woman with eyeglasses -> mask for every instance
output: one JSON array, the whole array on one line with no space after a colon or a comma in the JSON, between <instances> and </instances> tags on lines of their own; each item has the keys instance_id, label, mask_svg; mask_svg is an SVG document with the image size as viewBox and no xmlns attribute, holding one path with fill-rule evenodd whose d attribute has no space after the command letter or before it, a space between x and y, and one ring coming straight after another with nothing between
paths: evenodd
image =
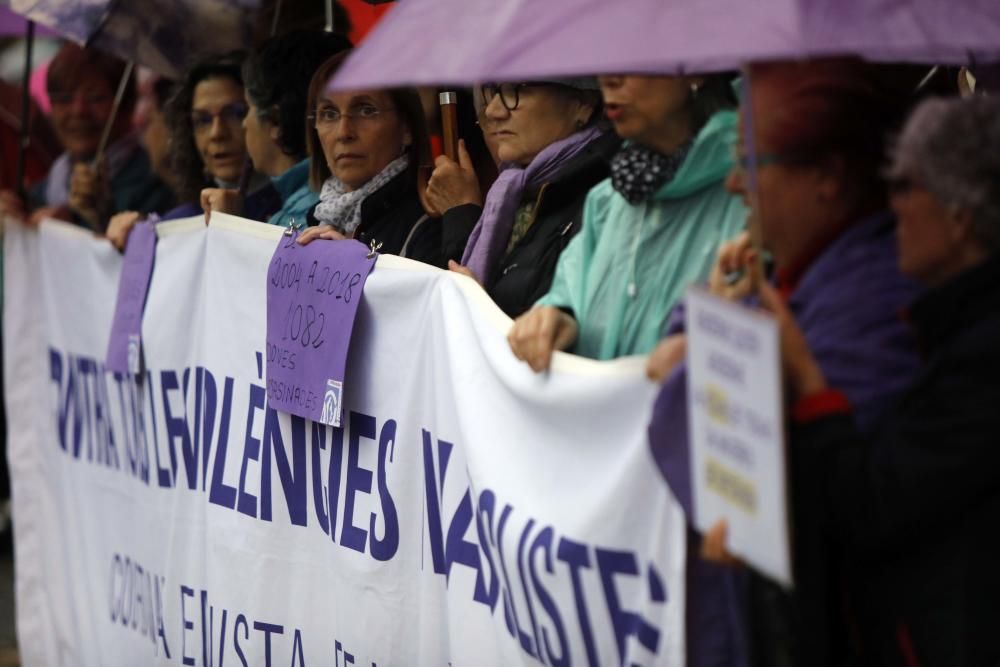
<instances>
[{"instance_id":1,"label":"woman with eyeglasses","mask_svg":"<svg viewBox=\"0 0 1000 667\"><path fill-rule=\"evenodd\" d=\"M125 68L124 62L102 52L72 44L65 44L49 65L46 83L51 104L51 122L65 152L54 162L46 178L30 191L27 202L11 191L0 193L0 211L35 223L46 217L61 218L103 234L111 215L120 211L164 212L174 204L174 197L170 188L157 178L131 124L131 117L136 98L134 76L127 81L118 113L111 126L108 142L98 164L93 164L106 126L111 115L114 97Z\"/></svg>"},{"instance_id":2,"label":"woman with eyeglasses","mask_svg":"<svg viewBox=\"0 0 1000 667\"><path fill-rule=\"evenodd\" d=\"M539 372L549 367L553 351L571 349L579 355L600 359L649 353L659 340L667 317L687 285L707 277L717 245L743 227L746 214L742 204L724 191L723 181L731 165L731 148L736 136L736 113L727 109L736 103L727 77L683 77L624 75L599 77L606 115L625 144L610 162L611 177L590 191L583 208L582 230L561 255L551 287L533 308L516 320L508 336L513 353Z\"/></svg>"},{"instance_id":3,"label":"woman with eyeglasses","mask_svg":"<svg viewBox=\"0 0 1000 667\"><path fill-rule=\"evenodd\" d=\"M894 219L881 173L887 138L897 129L913 100L913 89L927 71L869 64L853 58L752 65L749 70L753 125L753 154L749 142L739 141L736 163L727 180L727 189L744 200L750 212L748 223L766 252L775 288L765 283L760 254L745 236L721 248L709 285L717 295L738 300L754 293L778 295L799 323L823 373L841 393L812 391L789 384L785 431L793 458L812 419L851 407L850 421L865 435L876 433L920 368L917 341L899 314L918 294L918 286L899 271ZM688 561L689 664L783 664L846 665L847 633L865 607L841 582L845 563L825 532L807 524L810 505L822 496L821 486L794 472L788 478L795 587L793 593L762 577L694 558ZM654 415L663 428L652 428L651 446L670 487L684 490L689 473L687 370L683 367L684 336L668 337L650 358L650 377L665 380ZM691 532L691 552L696 555L703 540ZM724 526L712 531L704 544L716 544ZM676 494L686 510L692 510L688 492ZM896 664L872 657L870 664ZM712 634L693 629L714 627ZM724 663L711 659L729 655Z\"/></svg>"},{"instance_id":4,"label":"woman with eyeglasses","mask_svg":"<svg viewBox=\"0 0 1000 667\"><path fill-rule=\"evenodd\" d=\"M608 162L621 142L601 121L601 106L596 80L589 78L571 78L481 85L481 97L480 125L487 143L500 160L500 175L483 198L475 170L463 141L459 146L459 162L440 156L427 187L428 203L443 214L442 228L455 238L463 262L450 261L450 268L476 279L505 313L516 318L548 291L559 255L581 227L583 202L589 189L608 176Z\"/></svg>"},{"instance_id":5,"label":"woman with eyeglasses","mask_svg":"<svg viewBox=\"0 0 1000 667\"><path fill-rule=\"evenodd\" d=\"M328 84L348 54L344 53L330 59L317 70L309 89L309 129L307 141L311 158L310 179L313 188L319 191L319 200L308 212L309 228L299 238L299 243L306 244L318 239L332 240L355 239L384 253L403 256L437 266L443 265L445 255L442 237L441 220L428 216L421 196L431 161L431 150L419 95L414 89L327 91Z\"/></svg>"},{"instance_id":6,"label":"woman with eyeglasses","mask_svg":"<svg viewBox=\"0 0 1000 667\"><path fill-rule=\"evenodd\" d=\"M246 111L242 123L247 151L256 170L268 177L281 200L280 208L267 219L267 223L286 227L304 228L308 211L317 202L317 194L311 190L308 183L310 167L306 143L307 92L313 73L330 57L351 47L349 41L340 34L297 30L271 39L251 53L243 65L242 75L245 86ZM238 189L217 187L202 190L201 203L207 215L212 211L239 214L243 204Z\"/></svg>"},{"instance_id":7,"label":"woman with eyeglasses","mask_svg":"<svg viewBox=\"0 0 1000 667\"><path fill-rule=\"evenodd\" d=\"M245 138L242 124L247 112L241 69L244 57L242 51L204 61L191 68L178 88L167 101L164 111L166 128L169 133L167 162L173 173L178 197L183 203L162 216L163 220L195 216L202 212L200 201L201 191L208 187L237 189L247 157ZM243 217L262 221L280 208L281 200L267 178L254 171L241 213ZM108 239L117 247L123 250L132 227L144 216L137 212L125 212L112 217L107 233Z\"/></svg>"}]
</instances>

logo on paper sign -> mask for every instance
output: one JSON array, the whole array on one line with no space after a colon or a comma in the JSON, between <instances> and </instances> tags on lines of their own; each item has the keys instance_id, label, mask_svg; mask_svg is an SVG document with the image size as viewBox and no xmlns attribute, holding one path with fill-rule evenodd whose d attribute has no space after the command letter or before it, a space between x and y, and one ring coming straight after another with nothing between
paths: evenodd
<instances>
[{"instance_id":1,"label":"logo on paper sign","mask_svg":"<svg viewBox=\"0 0 1000 667\"><path fill-rule=\"evenodd\" d=\"M141 370L140 367L140 334L129 334L128 338L127 355L127 359L128 369L131 374L139 374Z\"/></svg>"},{"instance_id":2,"label":"logo on paper sign","mask_svg":"<svg viewBox=\"0 0 1000 667\"><path fill-rule=\"evenodd\" d=\"M341 382L330 379L327 382L327 389L324 397L323 408L320 419L321 422L327 425L338 427L340 426L342 386Z\"/></svg>"}]
</instances>

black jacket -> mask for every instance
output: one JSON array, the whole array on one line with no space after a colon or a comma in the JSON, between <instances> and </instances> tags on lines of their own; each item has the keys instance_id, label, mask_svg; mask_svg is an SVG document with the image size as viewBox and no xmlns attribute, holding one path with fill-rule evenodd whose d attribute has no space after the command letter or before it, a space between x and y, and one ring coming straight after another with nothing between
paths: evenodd
<instances>
[{"instance_id":1,"label":"black jacket","mask_svg":"<svg viewBox=\"0 0 1000 667\"><path fill-rule=\"evenodd\" d=\"M441 220L427 216L419 198L413 174L409 169L395 177L378 190L369 195L361 204L361 223L353 237L366 245L382 243L379 253L399 255L446 269L447 259L456 257L455 250L445 246L447 242L455 243L454 238L443 238ZM307 215L308 226L320 224L315 215L316 206L312 206ZM459 241L464 248L464 239Z\"/></svg>"},{"instance_id":2,"label":"black jacket","mask_svg":"<svg viewBox=\"0 0 1000 667\"><path fill-rule=\"evenodd\" d=\"M830 417L799 426L790 456L797 478L814 480L819 493L794 497L797 511L810 515L798 524L823 533L845 564L854 623L861 637L862 664L935 666L1000 665L1000 566L1000 260L999 256L924 294L910 312L927 354L926 368L872 442L864 441L847 415Z\"/></svg>"},{"instance_id":3,"label":"black jacket","mask_svg":"<svg viewBox=\"0 0 1000 667\"><path fill-rule=\"evenodd\" d=\"M583 203L590 189L609 175L608 163L621 144L621 140L613 133L607 133L592 142L550 181L528 196L535 198L535 220L526 233L502 259L484 286L491 297L509 317L518 317L549 291L559 256L570 240L581 228ZM444 228L457 237L464 232L466 239L480 217L481 208L473 205L464 205L449 210L443 217Z\"/></svg>"}]
</instances>

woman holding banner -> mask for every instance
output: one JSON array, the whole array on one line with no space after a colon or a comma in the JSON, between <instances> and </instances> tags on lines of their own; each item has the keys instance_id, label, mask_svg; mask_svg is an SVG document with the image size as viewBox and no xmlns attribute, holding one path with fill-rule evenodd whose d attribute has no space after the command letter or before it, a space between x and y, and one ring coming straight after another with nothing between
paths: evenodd
<instances>
[{"instance_id":1,"label":"woman holding banner","mask_svg":"<svg viewBox=\"0 0 1000 667\"><path fill-rule=\"evenodd\" d=\"M309 165L306 142L307 91L314 72L330 57L351 47L349 41L337 33L294 31L271 39L249 56L243 67L247 110L243 123L247 150L257 171L269 176L281 199L281 208L267 220L270 225L305 227L307 211L317 202L317 195L308 187ZM243 205L240 191L230 188L209 188L201 192L201 204L206 213L215 210L239 215Z\"/></svg>"},{"instance_id":2,"label":"woman holding banner","mask_svg":"<svg viewBox=\"0 0 1000 667\"><path fill-rule=\"evenodd\" d=\"M590 191L584 206L582 230L560 256L551 290L529 311L516 320L508 336L513 353L538 372L548 367L554 350L571 348L579 355L601 359L650 352L658 341L666 319L687 284L707 277L717 245L743 228L746 214L740 202L727 194L722 185L732 163L730 150L736 134L736 113L725 109L736 103L727 77L682 77L623 75L599 77L606 113L619 136L628 141L611 162L611 177Z\"/></svg>"},{"instance_id":3,"label":"woman holding banner","mask_svg":"<svg viewBox=\"0 0 1000 667\"><path fill-rule=\"evenodd\" d=\"M415 90L406 88L386 90L328 91L328 84L348 53L332 57L318 69L310 85L308 101L310 127L306 139L311 157L310 183L319 193L319 200L308 212L309 229L298 240L304 245L316 239L336 240L352 238L379 249L382 253L400 255L439 266L445 262L441 221L427 215L421 196L426 184L427 167L431 164L431 149L419 95Z\"/></svg>"}]
</instances>

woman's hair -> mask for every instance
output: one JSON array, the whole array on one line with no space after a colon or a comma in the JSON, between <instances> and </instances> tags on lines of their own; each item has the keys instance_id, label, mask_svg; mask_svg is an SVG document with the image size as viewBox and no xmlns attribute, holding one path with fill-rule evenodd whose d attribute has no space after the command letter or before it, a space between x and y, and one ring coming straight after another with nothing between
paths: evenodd
<instances>
[{"instance_id":1,"label":"woman's hair","mask_svg":"<svg viewBox=\"0 0 1000 667\"><path fill-rule=\"evenodd\" d=\"M328 58L351 47L351 43L346 37L333 33L305 31L294 31L268 40L259 50L250 54L243 67L243 78L248 97L258 109L258 113L280 129L277 144L284 154L299 159L305 157L307 150L306 144L305 119L307 112L307 93L314 73Z\"/></svg>"},{"instance_id":2,"label":"woman's hair","mask_svg":"<svg viewBox=\"0 0 1000 667\"><path fill-rule=\"evenodd\" d=\"M915 70L870 64L856 58L828 58L809 61L756 64L751 66L749 85L758 101L754 117L766 106L768 119L758 130L775 153L804 164L818 163L832 156L839 156L844 162L843 179L858 206L866 202L885 206L885 189L880 175L887 139L900 125L908 108L914 102Z\"/></svg>"},{"instance_id":3,"label":"woman's hair","mask_svg":"<svg viewBox=\"0 0 1000 667\"><path fill-rule=\"evenodd\" d=\"M204 163L195 142L191 113L195 90L201 82L213 79L228 79L243 88L241 68L246 54L241 51L237 51L202 61L191 68L166 104L164 111L164 118L170 133L169 153L171 168L175 171L178 197L182 201L197 201L201 190L207 182Z\"/></svg>"},{"instance_id":4,"label":"woman's hair","mask_svg":"<svg viewBox=\"0 0 1000 667\"><path fill-rule=\"evenodd\" d=\"M108 83L112 93L116 92L126 68L125 62L115 57L92 48L85 48L73 43L65 43L49 65L46 77L46 88L49 95L72 92L87 72L95 72ZM130 118L135 105L137 93L134 73L129 79L123 95L119 110L119 117Z\"/></svg>"},{"instance_id":5,"label":"woman's hair","mask_svg":"<svg viewBox=\"0 0 1000 667\"><path fill-rule=\"evenodd\" d=\"M907 121L892 152L891 175L914 178L946 207L968 211L972 215L973 236L992 253L1000 252L1000 97L974 96L966 99L931 98L923 102Z\"/></svg>"},{"instance_id":6,"label":"woman's hair","mask_svg":"<svg viewBox=\"0 0 1000 667\"><path fill-rule=\"evenodd\" d=\"M710 118L719 111L736 107L737 101L732 85L735 75L730 73L719 73L705 76L703 82L692 95L691 106L691 120L692 134L696 135Z\"/></svg>"},{"instance_id":7,"label":"woman's hair","mask_svg":"<svg viewBox=\"0 0 1000 667\"><path fill-rule=\"evenodd\" d=\"M400 119L411 134L412 142L407 149L410 160L408 171L418 193L422 194L425 190L429 172L433 165L429 137L422 105L418 94L413 88L393 88L385 91L390 97ZM310 186L318 192L331 174L319 137L312 120L306 118L304 126L310 160ZM342 52L330 58L317 69L309 86L307 101L309 115L315 111L319 100L324 90L350 52Z\"/></svg>"}]
</instances>

